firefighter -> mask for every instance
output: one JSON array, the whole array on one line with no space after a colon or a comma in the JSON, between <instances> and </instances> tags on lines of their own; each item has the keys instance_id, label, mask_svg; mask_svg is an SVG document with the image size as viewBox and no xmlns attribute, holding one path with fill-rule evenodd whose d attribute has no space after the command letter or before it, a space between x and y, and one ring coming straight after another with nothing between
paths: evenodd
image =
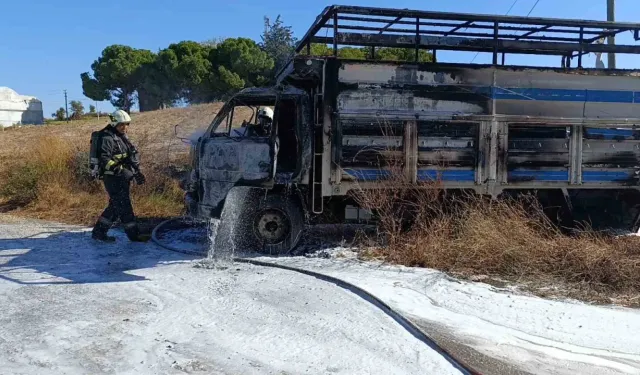
<instances>
[{"instance_id":1,"label":"firefighter","mask_svg":"<svg viewBox=\"0 0 640 375\"><path fill-rule=\"evenodd\" d=\"M130 181L135 180L138 185L145 184L145 176L140 172L138 154L137 150L129 140L127 134L131 119L128 113L122 110L118 110L111 114L111 122L100 133L100 145L97 149L99 172L109 197L109 204L99 218L92 231L92 239L107 242L115 242L115 237L106 235L115 220L119 219L124 226L125 232L130 241L139 242L145 242L149 240L149 236L141 233L134 214L130 194Z\"/></svg>"},{"instance_id":2,"label":"firefighter","mask_svg":"<svg viewBox=\"0 0 640 375\"><path fill-rule=\"evenodd\" d=\"M254 125L250 128L251 134L253 136L259 136L263 137L269 135L273 122L274 113L272 109L268 107L264 107L258 111L257 119L258 123Z\"/></svg>"}]
</instances>

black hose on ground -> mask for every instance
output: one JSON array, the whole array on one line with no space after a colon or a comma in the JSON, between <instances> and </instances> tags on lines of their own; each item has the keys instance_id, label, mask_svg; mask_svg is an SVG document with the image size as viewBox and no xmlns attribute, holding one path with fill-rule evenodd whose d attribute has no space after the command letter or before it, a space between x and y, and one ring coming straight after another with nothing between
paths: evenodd
<instances>
[{"instance_id":1,"label":"black hose on ground","mask_svg":"<svg viewBox=\"0 0 640 375\"><path fill-rule=\"evenodd\" d=\"M194 251L186 249L181 249L174 246L168 245L161 242L158 238L158 232L160 228L165 226L170 223L175 222L179 220L183 220L183 218L175 218L169 219L164 221L160 223L152 229L151 240L159 246L171 251L191 255L205 255L206 257L206 252L198 251Z\"/></svg>"},{"instance_id":2,"label":"black hose on ground","mask_svg":"<svg viewBox=\"0 0 640 375\"><path fill-rule=\"evenodd\" d=\"M320 273L299 268L246 258L233 258L234 262L249 264L257 266L275 268L295 272L316 278L323 281L328 282L353 293L380 309L416 338L424 343L443 357L458 370L464 374L473 375L480 375L480 373L458 360L446 350L439 345L425 333L409 320L384 302L365 290L355 285L340 279ZM183 218L175 218L164 221L155 227L152 232L152 240L159 246L168 250L191 255L203 255L202 252L197 252L178 248L174 246L164 244L157 237L160 228Z\"/></svg>"}]
</instances>

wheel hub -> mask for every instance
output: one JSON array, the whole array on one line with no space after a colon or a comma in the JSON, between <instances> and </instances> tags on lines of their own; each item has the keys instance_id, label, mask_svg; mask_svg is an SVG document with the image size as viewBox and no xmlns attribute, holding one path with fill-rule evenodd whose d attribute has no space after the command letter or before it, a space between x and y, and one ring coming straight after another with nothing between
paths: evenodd
<instances>
[{"instance_id":1,"label":"wheel hub","mask_svg":"<svg viewBox=\"0 0 640 375\"><path fill-rule=\"evenodd\" d=\"M271 244L279 243L285 240L290 230L290 224L285 214L278 210L273 209L269 209L259 213L256 217L254 224L254 230L257 237L262 241Z\"/></svg>"}]
</instances>

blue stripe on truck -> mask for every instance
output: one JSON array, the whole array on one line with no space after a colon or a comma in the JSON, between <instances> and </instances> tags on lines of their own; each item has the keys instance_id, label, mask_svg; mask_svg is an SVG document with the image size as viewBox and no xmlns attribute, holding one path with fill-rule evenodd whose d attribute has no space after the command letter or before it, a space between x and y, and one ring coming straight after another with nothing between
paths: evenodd
<instances>
[{"instance_id":1,"label":"blue stripe on truck","mask_svg":"<svg viewBox=\"0 0 640 375\"><path fill-rule=\"evenodd\" d=\"M434 181L438 180L442 181L471 182L475 181L475 171L471 169L469 170L444 170L422 169L417 171L417 179L420 181ZM390 176L390 171L378 169L343 169L346 173L360 181L371 181L382 180Z\"/></svg>"},{"instance_id":2,"label":"blue stripe on truck","mask_svg":"<svg viewBox=\"0 0 640 375\"><path fill-rule=\"evenodd\" d=\"M475 182L475 170L435 170L423 169L417 171L417 179L420 181L444 181L467 182Z\"/></svg>"},{"instance_id":3,"label":"blue stripe on truck","mask_svg":"<svg viewBox=\"0 0 640 375\"><path fill-rule=\"evenodd\" d=\"M595 128L585 128L585 138L601 138L606 139L625 138L634 137L634 133L638 132L637 130L629 129L617 129Z\"/></svg>"},{"instance_id":4,"label":"blue stripe on truck","mask_svg":"<svg viewBox=\"0 0 640 375\"><path fill-rule=\"evenodd\" d=\"M508 180L511 182L527 182L534 181L557 182L567 182L569 179L569 171L553 171L520 169L521 170L508 171ZM582 181L586 183L591 182L619 182L626 181L633 177L634 173L626 171L583 171L582 176Z\"/></svg>"},{"instance_id":5,"label":"blue stripe on truck","mask_svg":"<svg viewBox=\"0 0 640 375\"><path fill-rule=\"evenodd\" d=\"M533 88L483 87L476 87L469 89L475 92L497 100L529 100L544 101L577 102L610 103L640 104L640 91L624 90L589 90L567 89Z\"/></svg>"},{"instance_id":6,"label":"blue stripe on truck","mask_svg":"<svg viewBox=\"0 0 640 375\"><path fill-rule=\"evenodd\" d=\"M493 99L526 100L549 101L574 102L590 102L613 103L625 103L630 104L634 103L636 93L632 91L587 90L557 89L523 88L495 88L493 95Z\"/></svg>"},{"instance_id":7,"label":"blue stripe on truck","mask_svg":"<svg viewBox=\"0 0 640 375\"><path fill-rule=\"evenodd\" d=\"M569 179L569 171L559 171L531 170L521 169L508 172L508 178L510 182L542 181L551 182L567 182ZM436 181L434 180L457 182L471 182L475 181L475 170L443 170L424 169L418 171L418 181ZM583 182L621 182L626 181L634 177L634 173L627 171L583 171L582 176ZM371 181L382 180L390 176L390 171L378 169L344 169L346 173L360 181Z\"/></svg>"},{"instance_id":8,"label":"blue stripe on truck","mask_svg":"<svg viewBox=\"0 0 640 375\"><path fill-rule=\"evenodd\" d=\"M626 171L583 171L583 182L617 182L626 181L634 177L634 173Z\"/></svg>"}]
</instances>

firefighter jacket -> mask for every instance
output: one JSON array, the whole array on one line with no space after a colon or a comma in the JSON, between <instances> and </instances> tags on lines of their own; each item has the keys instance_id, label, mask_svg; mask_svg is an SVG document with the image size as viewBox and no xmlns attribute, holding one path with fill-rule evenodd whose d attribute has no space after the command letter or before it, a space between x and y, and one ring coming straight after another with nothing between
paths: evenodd
<instances>
[{"instance_id":1,"label":"firefighter jacket","mask_svg":"<svg viewBox=\"0 0 640 375\"><path fill-rule=\"evenodd\" d=\"M137 151L125 135L119 133L112 127L107 127L102 130L102 134L99 151L99 161L100 169L104 175L122 176L129 179L135 175L139 169L139 163Z\"/></svg>"}]
</instances>

